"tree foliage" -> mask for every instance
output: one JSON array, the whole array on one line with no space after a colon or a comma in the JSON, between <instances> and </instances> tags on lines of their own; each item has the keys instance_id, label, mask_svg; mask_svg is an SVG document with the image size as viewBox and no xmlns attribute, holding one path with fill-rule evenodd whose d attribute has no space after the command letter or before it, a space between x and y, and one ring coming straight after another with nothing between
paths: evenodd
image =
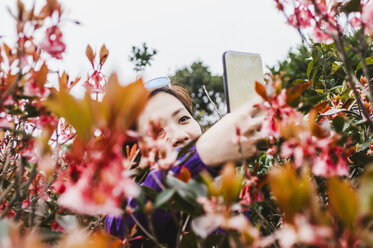
<instances>
[{"instance_id":1,"label":"tree foliage","mask_svg":"<svg viewBox=\"0 0 373 248\"><path fill-rule=\"evenodd\" d=\"M224 90L223 77L219 75L212 75L208 67L209 66L204 65L202 61L196 61L190 65L177 70L171 77L172 82L179 84L186 88L190 92L194 102L195 106L194 113L195 117L205 125L210 125L217 120L216 113L214 115L214 109L205 92L202 86L205 86L208 93L212 101L219 107L219 111L224 111L224 103L225 99ZM213 114L216 118L209 119L205 116L212 116Z\"/></svg>"}]
</instances>

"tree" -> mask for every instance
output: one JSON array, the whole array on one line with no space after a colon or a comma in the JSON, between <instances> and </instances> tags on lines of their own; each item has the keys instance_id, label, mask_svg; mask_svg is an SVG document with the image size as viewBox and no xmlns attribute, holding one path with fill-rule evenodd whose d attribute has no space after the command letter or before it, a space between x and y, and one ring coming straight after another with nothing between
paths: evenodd
<instances>
[{"instance_id":1,"label":"tree","mask_svg":"<svg viewBox=\"0 0 373 248\"><path fill-rule=\"evenodd\" d=\"M130 63L131 61L134 65L134 69L137 73L144 70L146 66L150 66L152 62L150 62L157 53L158 51L155 49L149 49L145 42L142 44L142 48L139 48L135 46L132 46L132 53L129 57Z\"/></svg>"},{"instance_id":2,"label":"tree","mask_svg":"<svg viewBox=\"0 0 373 248\"><path fill-rule=\"evenodd\" d=\"M224 90L223 77L219 75L212 75L208 67L209 66L204 65L202 61L194 61L191 66L186 66L176 71L175 74L170 76L173 83L177 83L184 87L190 92L192 97L195 104L194 114L196 119L199 120L202 126L206 126L210 125L216 121L218 117L217 113L214 114L214 108L206 95L204 91L203 86L205 86L208 93L212 101L217 105L219 112L223 112L225 108L224 100L225 102Z\"/></svg>"}]
</instances>

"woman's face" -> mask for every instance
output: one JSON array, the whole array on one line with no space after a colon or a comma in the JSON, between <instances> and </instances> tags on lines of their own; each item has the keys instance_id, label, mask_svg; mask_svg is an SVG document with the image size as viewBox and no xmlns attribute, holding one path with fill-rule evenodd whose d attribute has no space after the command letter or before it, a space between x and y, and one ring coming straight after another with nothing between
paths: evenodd
<instances>
[{"instance_id":1,"label":"woman's face","mask_svg":"<svg viewBox=\"0 0 373 248\"><path fill-rule=\"evenodd\" d=\"M166 139L175 147L183 146L193 139L199 137L202 133L200 126L178 99L172 95L164 92L160 92L150 98L144 110L139 118L138 125L138 131L145 136L148 125L150 121L161 121L165 134Z\"/></svg>"}]
</instances>

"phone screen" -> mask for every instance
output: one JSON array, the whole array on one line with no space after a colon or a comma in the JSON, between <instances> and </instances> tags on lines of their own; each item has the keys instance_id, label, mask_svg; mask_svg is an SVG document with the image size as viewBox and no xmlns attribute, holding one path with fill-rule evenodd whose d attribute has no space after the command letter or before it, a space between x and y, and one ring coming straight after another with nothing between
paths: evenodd
<instances>
[{"instance_id":1,"label":"phone screen","mask_svg":"<svg viewBox=\"0 0 373 248\"><path fill-rule=\"evenodd\" d=\"M224 79L224 83L227 106L228 112L231 112L248 102L254 98L259 97L255 90L255 81L262 83L264 82L262 62L260 55L258 54L249 53L233 51L226 51L223 55Z\"/></svg>"}]
</instances>

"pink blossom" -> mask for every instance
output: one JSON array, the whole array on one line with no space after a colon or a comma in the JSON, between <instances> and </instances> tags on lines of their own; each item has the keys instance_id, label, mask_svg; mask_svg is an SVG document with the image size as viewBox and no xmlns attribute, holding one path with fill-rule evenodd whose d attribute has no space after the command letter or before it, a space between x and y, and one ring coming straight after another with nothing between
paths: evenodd
<instances>
[{"instance_id":1,"label":"pink blossom","mask_svg":"<svg viewBox=\"0 0 373 248\"><path fill-rule=\"evenodd\" d=\"M289 224L285 224L274 234L278 240L282 248L290 248L297 244L311 245L318 246L323 246L328 244L328 240L332 237L333 233L331 228L324 226L319 226L310 224L305 217L297 214L294 218L294 225Z\"/></svg>"},{"instance_id":2,"label":"pink blossom","mask_svg":"<svg viewBox=\"0 0 373 248\"><path fill-rule=\"evenodd\" d=\"M314 157L313 162L313 166L312 171L315 175L320 176L328 177L333 176L347 176L349 173L348 165L344 153L344 148L334 145L331 139L328 138L318 141L317 146L321 151L319 155Z\"/></svg>"},{"instance_id":3,"label":"pink blossom","mask_svg":"<svg viewBox=\"0 0 373 248\"><path fill-rule=\"evenodd\" d=\"M331 44L333 42L333 38L328 34L324 31L319 28L320 27L315 26L312 35L314 43L315 42L321 42L327 44Z\"/></svg>"},{"instance_id":4,"label":"pink blossom","mask_svg":"<svg viewBox=\"0 0 373 248\"><path fill-rule=\"evenodd\" d=\"M295 27L306 28L311 26L312 14L310 10L308 8L304 7L298 7L294 9L294 14L290 15L288 19L288 21L291 25Z\"/></svg>"},{"instance_id":5,"label":"pink blossom","mask_svg":"<svg viewBox=\"0 0 373 248\"><path fill-rule=\"evenodd\" d=\"M32 97L36 97L45 98L50 94L50 90L47 88L38 86L36 82L33 80L27 80L24 86L24 95Z\"/></svg>"},{"instance_id":6,"label":"pink blossom","mask_svg":"<svg viewBox=\"0 0 373 248\"><path fill-rule=\"evenodd\" d=\"M142 156L139 166L141 168L145 168L149 166L152 170L153 169L169 170L171 166L176 165L177 153L175 147L173 147L172 143L167 140L165 135L166 135L161 126L160 122L155 123L151 121L147 128L147 135L139 141L139 145Z\"/></svg>"},{"instance_id":7,"label":"pink blossom","mask_svg":"<svg viewBox=\"0 0 373 248\"><path fill-rule=\"evenodd\" d=\"M15 103L13 99L12 95L9 95L3 103L3 105L7 106L12 105Z\"/></svg>"},{"instance_id":8,"label":"pink blossom","mask_svg":"<svg viewBox=\"0 0 373 248\"><path fill-rule=\"evenodd\" d=\"M62 40L62 33L59 28L55 25L46 30L46 34L44 38L40 44L40 48L47 52L49 54L53 57L57 59L62 59L62 53L66 50L66 46Z\"/></svg>"},{"instance_id":9,"label":"pink blossom","mask_svg":"<svg viewBox=\"0 0 373 248\"><path fill-rule=\"evenodd\" d=\"M10 120L6 117L0 117L0 128L6 129L10 129L12 128L12 124Z\"/></svg>"},{"instance_id":10,"label":"pink blossom","mask_svg":"<svg viewBox=\"0 0 373 248\"><path fill-rule=\"evenodd\" d=\"M369 34L372 34L373 32L373 5L372 1L369 1L364 7L363 5L361 21L365 24L365 32Z\"/></svg>"},{"instance_id":11,"label":"pink blossom","mask_svg":"<svg viewBox=\"0 0 373 248\"><path fill-rule=\"evenodd\" d=\"M89 89L91 93L104 93L104 86L106 83L104 77L100 71L94 71L90 76L89 74L88 78L85 83L85 87Z\"/></svg>"},{"instance_id":12,"label":"pink blossom","mask_svg":"<svg viewBox=\"0 0 373 248\"><path fill-rule=\"evenodd\" d=\"M291 120L301 120L301 114L286 104L286 91L284 88L279 95L275 95L271 97L271 99L267 103L269 104L263 104L259 106L259 107L267 112L266 118L262 125L262 132L268 136L273 137L277 139L281 136L278 123L281 123L281 125L286 126L290 123Z\"/></svg>"},{"instance_id":13,"label":"pink blossom","mask_svg":"<svg viewBox=\"0 0 373 248\"><path fill-rule=\"evenodd\" d=\"M95 187L92 187L92 178L94 174L93 171L86 169L75 184L67 184L65 189L58 201L59 205L71 209L78 213L90 215L105 214L118 215L122 214L121 204L123 197L135 197L139 194L139 190L135 182L124 174L114 171L114 173L107 171L101 176L106 177L105 181L101 181L101 183Z\"/></svg>"},{"instance_id":14,"label":"pink blossom","mask_svg":"<svg viewBox=\"0 0 373 248\"><path fill-rule=\"evenodd\" d=\"M360 28L361 26L361 21L359 17L355 16L354 15L351 19L350 17L350 22L349 20L351 27L356 28Z\"/></svg>"}]
</instances>

